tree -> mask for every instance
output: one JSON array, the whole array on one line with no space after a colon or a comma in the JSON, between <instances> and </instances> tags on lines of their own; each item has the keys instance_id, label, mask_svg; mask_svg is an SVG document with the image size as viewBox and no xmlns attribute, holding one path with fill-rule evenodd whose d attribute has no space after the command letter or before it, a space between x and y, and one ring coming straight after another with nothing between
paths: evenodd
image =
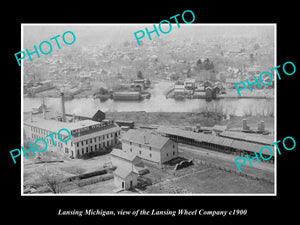
<instances>
[{"instance_id":1,"label":"tree","mask_svg":"<svg viewBox=\"0 0 300 225\"><path fill-rule=\"evenodd\" d=\"M187 72L187 78L191 78L191 69L189 68Z\"/></svg>"},{"instance_id":2,"label":"tree","mask_svg":"<svg viewBox=\"0 0 300 225\"><path fill-rule=\"evenodd\" d=\"M250 62L253 63L254 61L254 56L252 52L250 55Z\"/></svg>"},{"instance_id":3,"label":"tree","mask_svg":"<svg viewBox=\"0 0 300 225\"><path fill-rule=\"evenodd\" d=\"M141 71L138 71L137 74L137 79L144 79L144 77Z\"/></svg>"},{"instance_id":4,"label":"tree","mask_svg":"<svg viewBox=\"0 0 300 225\"><path fill-rule=\"evenodd\" d=\"M63 176L59 171L52 169L50 170L46 167L45 167L40 171L39 172L39 177L42 183L50 188L50 189L54 194L59 193L61 193L63 190L65 178L64 174Z\"/></svg>"},{"instance_id":5,"label":"tree","mask_svg":"<svg viewBox=\"0 0 300 225\"><path fill-rule=\"evenodd\" d=\"M101 86L99 90L100 94L104 95L108 93L108 90L102 87Z\"/></svg>"}]
</instances>

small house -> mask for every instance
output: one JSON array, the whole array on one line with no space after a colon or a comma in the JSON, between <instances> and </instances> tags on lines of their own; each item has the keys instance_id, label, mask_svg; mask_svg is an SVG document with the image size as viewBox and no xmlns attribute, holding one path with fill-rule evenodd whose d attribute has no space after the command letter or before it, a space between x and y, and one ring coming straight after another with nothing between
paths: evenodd
<instances>
[{"instance_id":1,"label":"small house","mask_svg":"<svg viewBox=\"0 0 300 225\"><path fill-rule=\"evenodd\" d=\"M186 79L184 82L184 87L189 90L191 90L195 89L195 85L196 87L195 83L195 79Z\"/></svg>"},{"instance_id":2,"label":"small house","mask_svg":"<svg viewBox=\"0 0 300 225\"><path fill-rule=\"evenodd\" d=\"M205 88L205 90L206 96L205 94L206 98L207 99L211 99L213 96L213 88L209 86Z\"/></svg>"},{"instance_id":3,"label":"small house","mask_svg":"<svg viewBox=\"0 0 300 225\"><path fill-rule=\"evenodd\" d=\"M111 157L111 161L112 165L118 167L116 168L121 168L125 170L130 170L138 174L142 174L144 173L146 169L140 157L135 154L128 152L123 151L118 149L112 149L114 150L110 153Z\"/></svg>"},{"instance_id":4,"label":"small house","mask_svg":"<svg viewBox=\"0 0 300 225\"><path fill-rule=\"evenodd\" d=\"M136 186L137 184L137 182L138 174L129 169L119 168L118 168L114 171L113 176L114 174L114 183L116 187L121 189L126 190L130 189Z\"/></svg>"}]
</instances>

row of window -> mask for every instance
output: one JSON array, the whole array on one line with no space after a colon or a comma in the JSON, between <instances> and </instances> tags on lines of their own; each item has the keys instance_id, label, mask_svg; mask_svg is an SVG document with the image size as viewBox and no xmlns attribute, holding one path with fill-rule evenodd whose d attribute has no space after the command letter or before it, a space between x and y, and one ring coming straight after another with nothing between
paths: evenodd
<instances>
[{"instance_id":1,"label":"row of window","mask_svg":"<svg viewBox=\"0 0 300 225\"><path fill-rule=\"evenodd\" d=\"M141 149L140 151L139 149L139 155L143 154L142 153ZM150 152L149 155L150 159L152 156L152 154ZM175 155L175 151L173 151L173 157ZM167 158L169 156L167 152L166 154ZM130 148L130 152L132 152L132 148Z\"/></svg>"},{"instance_id":2,"label":"row of window","mask_svg":"<svg viewBox=\"0 0 300 225\"><path fill-rule=\"evenodd\" d=\"M31 131L35 132L36 133L47 135L51 134L52 133L54 132L47 131L44 129L33 127L31 125Z\"/></svg>"},{"instance_id":3,"label":"row of window","mask_svg":"<svg viewBox=\"0 0 300 225\"><path fill-rule=\"evenodd\" d=\"M36 140L37 139L42 139L46 140L47 144L49 145L53 145L53 143L50 137L46 138L45 137L34 134L32 134L31 137ZM62 147L63 147L63 143L59 141L54 141L55 145L55 146ZM71 141L71 146L73 146L73 144ZM67 142L65 142L65 145L67 145Z\"/></svg>"},{"instance_id":4,"label":"row of window","mask_svg":"<svg viewBox=\"0 0 300 225\"><path fill-rule=\"evenodd\" d=\"M89 152L96 151L94 150L99 149L105 147L109 147L107 146L112 145L114 144L113 140L109 141L106 142L100 143L97 145L92 145L88 147L82 147L81 149L77 149L77 155L82 155Z\"/></svg>"},{"instance_id":5,"label":"row of window","mask_svg":"<svg viewBox=\"0 0 300 225\"><path fill-rule=\"evenodd\" d=\"M81 146L88 145L90 142L90 144L94 142L94 144L97 140L98 138L98 141L105 140L106 137L106 139L113 138L115 135L116 139L118 136L118 132L114 133L109 134L94 138L89 139L84 141L78 142L76 144L77 148L78 146L79 148L81 143Z\"/></svg>"},{"instance_id":6,"label":"row of window","mask_svg":"<svg viewBox=\"0 0 300 225\"><path fill-rule=\"evenodd\" d=\"M43 137L38 135L35 136L42 138L46 139L44 137L53 133L55 132L52 132L48 131L38 128L31 127L31 130L36 133L44 135ZM63 139L68 138L64 135L60 134L60 138ZM51 136L54 138L58 138L57 134L55 133L55 134Z\"/></svg>"},{"instance_id":7,"label":"row of window","mask_svg":"<svg viewBox=\"0 0 300 225\"><path fill-rule=\"evenodd\" d=\"M142 146L141 144L138 144L139 148L141 148ZM152 147L149 146L149 148L148 146L149 150L152 150ZM173 144L173 150L175 148L175 144ZM130 145L132 145L132 142L130 142ZM147 146L143 146L143 147L144 148Z\"/></svg>"}]
</instances>

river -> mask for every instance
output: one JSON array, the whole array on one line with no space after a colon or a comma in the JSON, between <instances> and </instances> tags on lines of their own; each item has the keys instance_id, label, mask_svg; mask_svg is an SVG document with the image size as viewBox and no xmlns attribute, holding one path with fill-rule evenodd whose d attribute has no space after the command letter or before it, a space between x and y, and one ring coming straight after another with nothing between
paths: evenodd
<instances>
[{"instance_id":1,"label":"river","mask_svg":"<svg viewBox=\"0 0 300 225\"><path fill-rule=\"evenodd\" d=\"M150 89L151 97L150 99L146 99L142 101L114 101L110 99L101 103L99 99L87 98L77 98L65 101L66 113L72 113L79 114L84 111L96 112L99 109L104 112L111 111L115 111L119 112L126 111L135 111L158 112L200 112L204 110L220 110L225 113L243 117L246 114L259 115L269 113L274 113L274 99L229 99L213 100L208 102L204 99L185 99L181 101L165 97L164 92L172 83L168 81L164 81L156 84ZM33 107L39 107L42 102L42 98L31 98L25 97L23 100L23 108L24 112L31 111ZM61 111L61 103L59 98L49 98L44 99L47 106L50 110L57 111Z\"/></svg>"}]
</instances>

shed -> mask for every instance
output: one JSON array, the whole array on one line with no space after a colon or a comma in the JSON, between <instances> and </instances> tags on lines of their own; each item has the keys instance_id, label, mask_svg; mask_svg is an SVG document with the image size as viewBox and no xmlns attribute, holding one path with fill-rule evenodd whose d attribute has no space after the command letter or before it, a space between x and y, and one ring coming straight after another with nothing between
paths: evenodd
<instances>
[{"instance_id":1,"label":"shed","mask_svg":"<svg viewBox=\"0 0 300 225\"><path fill-rule=\"evenodd\" d=\"M118 167L114 172L114 182L116 187L119 188L126 190L127 190L136 186L137 184L137 182L138 174L129 169L126 169Z\"/></svg>"}]
</instances>

